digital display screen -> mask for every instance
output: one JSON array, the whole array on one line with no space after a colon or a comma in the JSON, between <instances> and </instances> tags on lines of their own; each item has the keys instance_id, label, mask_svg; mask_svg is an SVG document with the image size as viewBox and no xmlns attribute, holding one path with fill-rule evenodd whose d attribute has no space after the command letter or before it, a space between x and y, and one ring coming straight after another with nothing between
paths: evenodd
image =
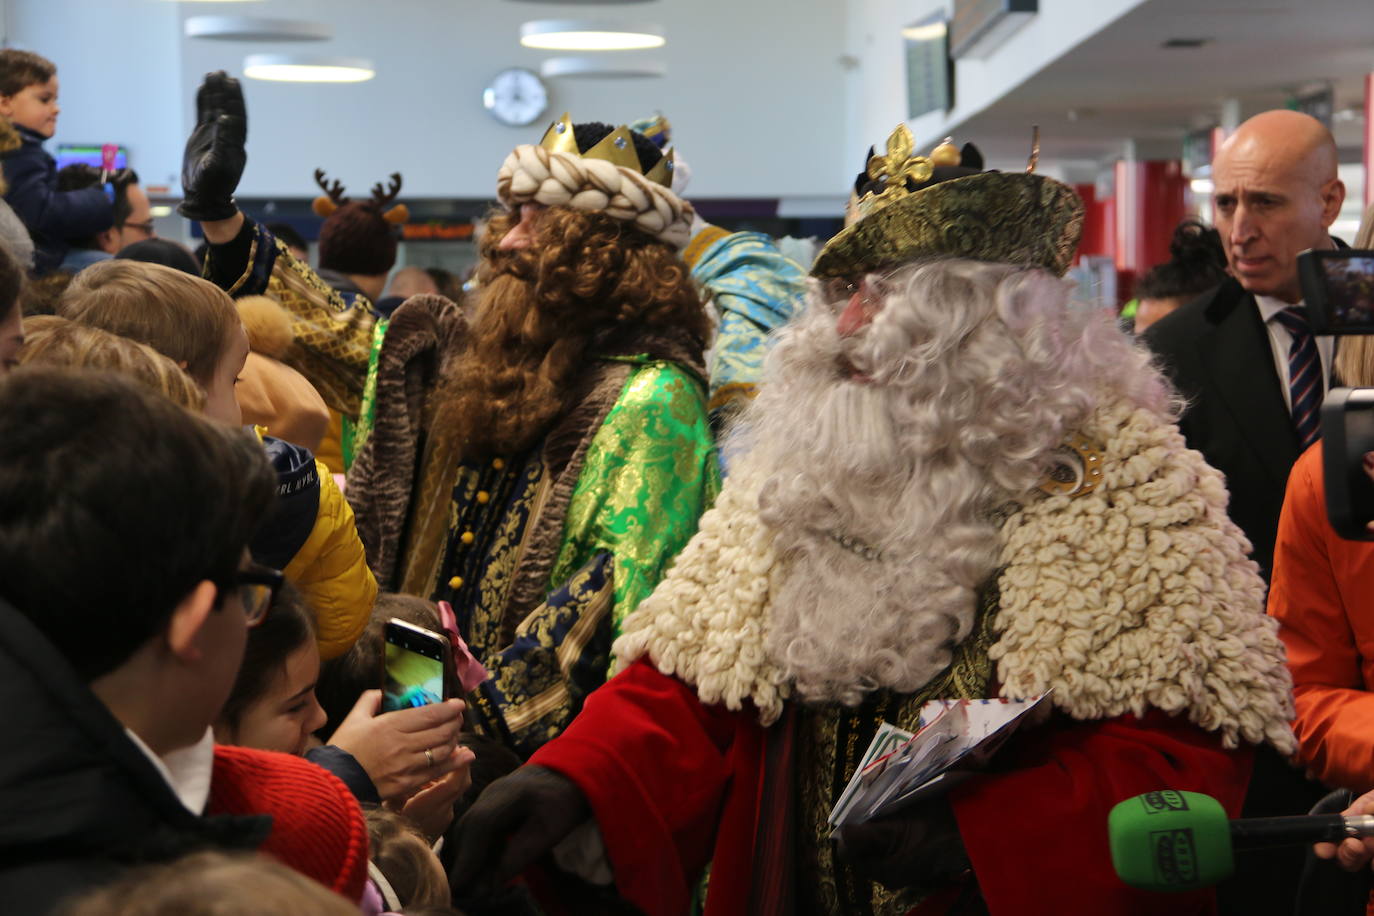
<instances>
[{"instance_id":1,"label":"digital display screen","mask_svg":"<svg viewBox=\"0 0 1374 916\"><path fill-rule=\"evenodd\" d=\"M58 144L56 158L56 168L60 169L74 163L84 163L98 169L103 166L102 147L98 145L84 145ZM114 169L121 169L128 166L128 156L126 147L120 146L116 154L114 165Z\"/></svg>"},{"instance_id":2,"label":"digital display screen","mask_svg":"<svg viewBox=\"0 0 1374 916\"><path fill-rule=\"evenodd\" d=\"M390 642L385 643L385 675L382 708L384 712L438 703L443 700L444 678L443 664L439 659L431 658Z\"/></svg>"},{"instance_id":3,"label":"digital display screen","mask_svg":"<svg viewBox=\"0 0 1374 916\"><path fill-rule=\"evenodd\" d=\"M1333 324L1340 327L1366 327L1374 325L1374 256L1343 258L1322 258L1322 265L1326 283L1326 295Z\"/></svg>"},{"instance_id":4,"label":"digital display screen","mask_svg":"<svg viewBox=\"0 0 1374 916\"><path fill-rule=\"evenodd\" d=\"M953 104L952 82L953 68L948 53L947 25L941 15L907 27L901 30L905 45L908 98L908 118L913 119L932 111L947 111Z\"/></svg>"}]
</instances>

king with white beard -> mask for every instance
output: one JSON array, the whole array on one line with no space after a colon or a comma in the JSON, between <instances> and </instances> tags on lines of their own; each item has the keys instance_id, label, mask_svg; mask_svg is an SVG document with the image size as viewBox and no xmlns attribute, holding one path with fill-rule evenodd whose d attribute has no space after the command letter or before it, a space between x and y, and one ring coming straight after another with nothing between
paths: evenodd
<instances>
[{"instance_id":1,"label":"king with white beard","mask_svg":"<svg viewBox=\"0 0 1374 916\"><path fill-rule=\"evenodd\" d=\"M706 914L1084 913L1207 912L1208 894L1159 899L1125 887L1110 873L1105 814L1121 799L1166 787L1210 793L1237 813L1255 744L1292 751L1290 682L1244 537L1227 518L1224 482L1178 435L1175 398L1148 358L1103 315L1072 306L1064 273L1078 241L1083 209L1072 189L1039 175L986 172L971 146L914 157L903 126L857 185L859 220L831 240L817 260L809 311L781 334L768 358L766 385L733 431L731 478L668 576L626 621L615 648L621 673L593 695L568 731L483 795L461 824L454 887L521 869L552 848L563 866L613 882L615 893L646 914L685 914L704 867L711 864ZM894 816L830 834L826 818L882 721L909 729L930 698L1026 698L1052 689L1049 721L1018 733L985 771Z\"/></svg>"}]
</instances>

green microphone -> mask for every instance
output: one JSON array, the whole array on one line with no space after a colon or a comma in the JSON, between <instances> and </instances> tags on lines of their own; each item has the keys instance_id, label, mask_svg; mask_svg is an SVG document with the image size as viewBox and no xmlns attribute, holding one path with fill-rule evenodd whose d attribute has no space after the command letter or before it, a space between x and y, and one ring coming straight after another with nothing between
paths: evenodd
<instances>
[{"instance_id":1,"label":"green microphone","mask_svg":"<svg viewBox=\"0 0 1374 916\"><path fill-rule=\"evenodd\" d=\"M1313 815L1229 820L1220 802L1207 795L1186 791L1160 790L1124 800L1111 809L1108 820L1109 840L1114 870L1127 885L1160 893L1185 891L1216 884L1233 873L1233 850L1337 842L1349 837L1374 836L1374 816Z\"/></svg>"}]
</instances>

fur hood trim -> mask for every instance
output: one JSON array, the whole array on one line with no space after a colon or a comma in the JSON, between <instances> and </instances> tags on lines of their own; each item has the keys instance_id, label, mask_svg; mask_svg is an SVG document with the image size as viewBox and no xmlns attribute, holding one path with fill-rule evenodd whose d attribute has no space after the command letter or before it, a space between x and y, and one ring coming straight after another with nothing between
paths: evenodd
<instances>
[{"instance_id":1,"label":"fur hood trim","mask_svg":"<svg viewBox=\"0 0 1374 916\"><path fill-rule=\"evenodd\" d=\"M238 298L235 303L249 340L250 348L253 352L279 360L283 359L294 340L290 315L277 300L268 296L254 295Z\"/></svg>"},{"instance_id":2,"label":"fur hood trim","mask_svg":"<svg viewBox=\"0 0 1374 916\"><path fill-rule=\"evenodd\" d=\"M1155 708L1186 717L1207 731L1219 733L1225 745L1268 742L1285 754L1293 751L1291 682L1273 620L1264 614L1264 587L1243 535L1226 515L1227 495L1220 475L1187 447L1174 424L1148 410L1113 404L1098 411L1081 433L1103 448L1103 483L1089 494L1038 499L1014 514L1005 525L999 611L993 625L997 640L989 654L998 665L1001 697L1022 698L1054 688L1054 704L1076 720L1098 720ZM646 655L658 669L694 685L702 702L738 710L751 701L765 726L777 720L791 691L785 675L765 651L769 597L780 574L771 531L758 519L757 496L766 475L748 466L747 458L733 471L714 507L702 516L699 530L654 593L627 618L614 648L620 668Z\"/></svg>"}]
</instances>

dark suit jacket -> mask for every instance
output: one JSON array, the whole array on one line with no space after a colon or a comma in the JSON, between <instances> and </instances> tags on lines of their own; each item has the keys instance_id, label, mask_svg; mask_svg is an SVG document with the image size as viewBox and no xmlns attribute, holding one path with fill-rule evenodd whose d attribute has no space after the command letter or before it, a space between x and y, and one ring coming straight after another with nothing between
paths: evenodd
<instances>
[{"instance_id":1,"label":"dark suit jacket","mask_svg":"<svg viewBox=\"0 0 1374 916\"><path fill-rule=\"evenodd\" d=\"M1248 537L1266 582L1270 573L1277 527L1289 471L1301 451L1278 375L1269 339L1254 299L1232 278L1148 328L1144 339L1188 404L1179 424L1189 446L1201 452L1209 463L1224 474L1230 495L1229 514Z\"/></svg>"}]
</instances>

